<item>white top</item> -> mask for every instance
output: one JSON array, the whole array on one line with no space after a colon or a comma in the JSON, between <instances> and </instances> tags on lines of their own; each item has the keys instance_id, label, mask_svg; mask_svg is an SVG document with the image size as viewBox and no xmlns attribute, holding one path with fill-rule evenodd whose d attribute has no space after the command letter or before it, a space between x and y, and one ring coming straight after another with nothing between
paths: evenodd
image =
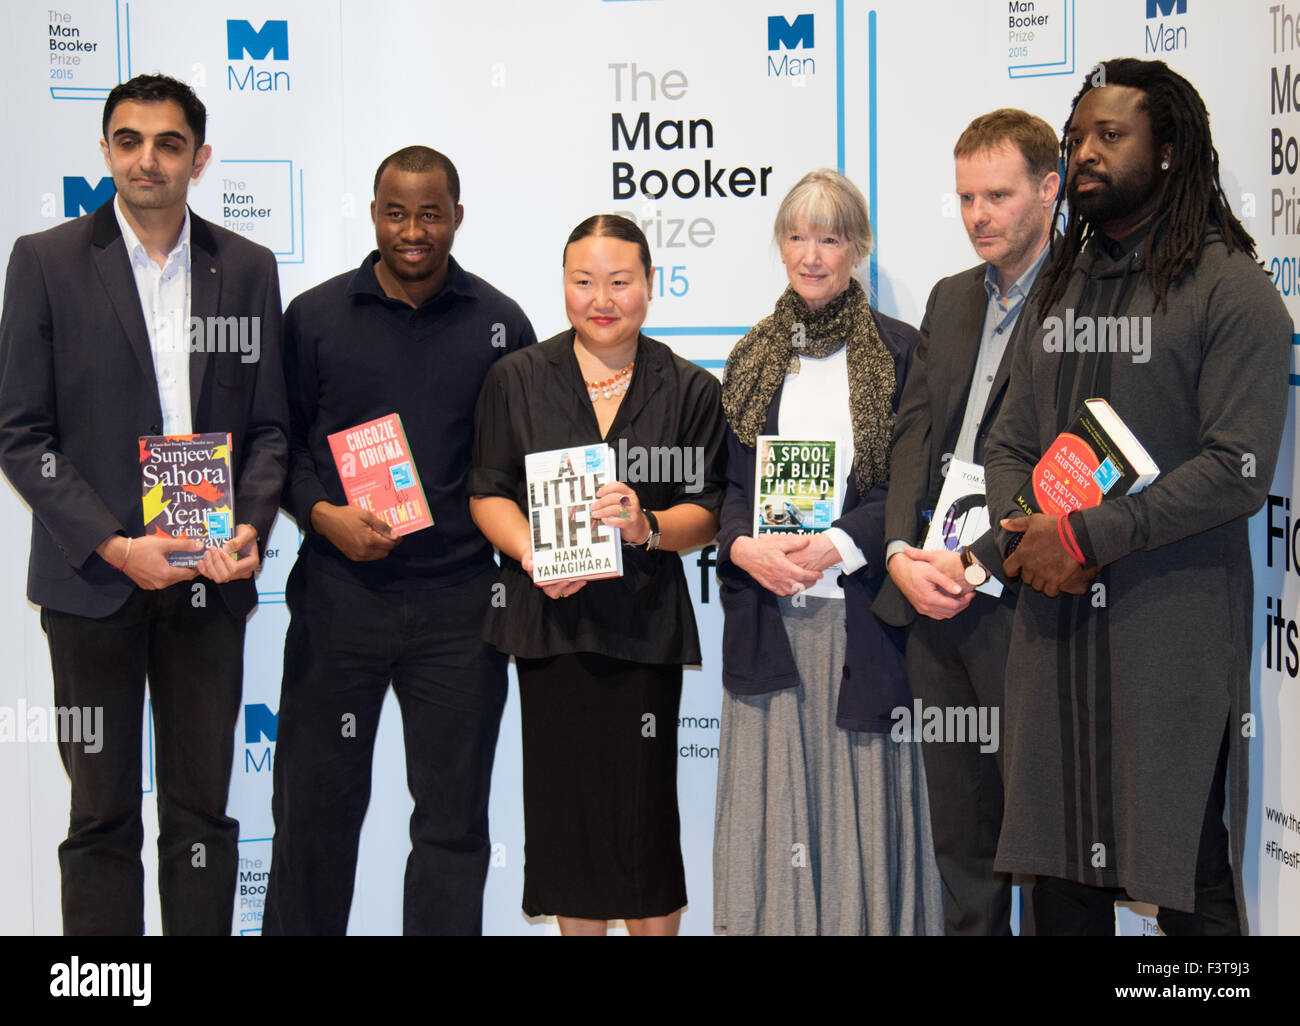
<instances>
[{"instance_id":1,"label":"white top","mask_svg":"<svg viewBox=\"0 0 1300 1026\"><path fill-rule=\"evenodd\" d=\"M188 207L178 240L161 268L150 258L121 210L120 197L114 197L114 209L131 262L147 330L163 418L162 429L164 435L183 435L192 433L189 370L189 328L191 308L190 275L190 220Z\"/></svg>"},{"instance_id":2,"label":"white top","mask_svg":"<svg viewBox=\"0 0 1300 1026\"><path fill-rule=\"evenodd\" d=\"M854 452L847 369L847 347L828 357L818 359L799 354L800 372L785 377L778 417L778 432L781 436L814 439L833 439L839 442L845 455L842 468L846 476L851 473ZM806 590L805 595L843 599L843 590L836 581L840 573L851 574L867 564L865 556L845 530L832 527L825 532L840 554L842 562L823 571L821 580ZM837 486L842 490L844 482L840 481Z\"/></svg>"}]
</instances>

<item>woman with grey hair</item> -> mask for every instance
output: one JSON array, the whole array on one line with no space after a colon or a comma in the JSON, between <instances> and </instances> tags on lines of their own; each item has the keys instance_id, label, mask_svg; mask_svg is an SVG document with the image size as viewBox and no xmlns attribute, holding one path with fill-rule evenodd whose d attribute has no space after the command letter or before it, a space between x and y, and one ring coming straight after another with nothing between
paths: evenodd
<instances>
[{"instance_id":1,"label":"woman with grey hair","mask_svg":"<svg viewBox=\"0 0 1300 1026\"><path fill-rule=\"evenodd\" d=\"M872 237L867 207L858 188L835 170L809 172L786 196L777 213L774 235L790 283L773 310L739 341L726 361L722 402L728 425L728 482L718 539L718 566L724 615L724 686L714 853L715 930L731 934L907 934L942 932L941 891L933 852L920 746L890 738L894 709L911 707L904 667L904 633L877 620L870 608L885 577L884 510L894 418L918 334L913 327L874 311L853 272L870 254ZM801 527L754 536L756 445L759 435L837 442L844 455L831 527L808 534Z\"/></svg>"}]
</instances>

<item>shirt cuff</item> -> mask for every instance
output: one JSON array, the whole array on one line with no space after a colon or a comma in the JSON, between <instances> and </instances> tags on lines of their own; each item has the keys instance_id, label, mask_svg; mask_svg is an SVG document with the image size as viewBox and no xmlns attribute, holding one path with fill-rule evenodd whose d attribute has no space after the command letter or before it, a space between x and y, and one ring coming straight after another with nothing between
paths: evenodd
<instances>
[{"instance_id":1,"label":"shirt cuff","mask_svg":"<svg viewBox=\"0 0 1300 1026\"><path fill-rule=\"evenodd\" d=\"M848 534L843 529L832 527L827 529L826 534L841 556L841 570L846 575L850 575L856 572L867 564L866 557Z\"/></svg>"},{"instance_id":2,"label":"shirt cuff","mask_svg":"<svg viewBox=\"0 0 1300 1026\"><path fill-rule=\"evenodd\" d=\"M908 545L907 541L900 539L896 539L888 542L885 550L885 566L887 570L890 558L894 555L902 552Z\"/></svg>"}]
</instances>

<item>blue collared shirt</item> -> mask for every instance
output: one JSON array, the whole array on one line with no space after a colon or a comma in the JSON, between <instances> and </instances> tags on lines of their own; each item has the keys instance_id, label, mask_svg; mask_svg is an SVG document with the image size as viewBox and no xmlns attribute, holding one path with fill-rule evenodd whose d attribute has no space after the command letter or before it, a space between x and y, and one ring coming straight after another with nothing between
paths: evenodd
<instances>
[{"instance_id":1,"label":"blue collared shirt","mask_svg":"<svg viewBox=\"0 0 1300 1026\"><path fill-rule=\"evenodd\" d=\"M989 299L973 376L961 428L954 450L954 458L973 463L975 442L996 374L1019 314L1044 262L1049 247L1045 245L1031 266L1003 293L999 287L997 270L991 264L987 266L984 285Z\"/></svg>"}]
</instances>

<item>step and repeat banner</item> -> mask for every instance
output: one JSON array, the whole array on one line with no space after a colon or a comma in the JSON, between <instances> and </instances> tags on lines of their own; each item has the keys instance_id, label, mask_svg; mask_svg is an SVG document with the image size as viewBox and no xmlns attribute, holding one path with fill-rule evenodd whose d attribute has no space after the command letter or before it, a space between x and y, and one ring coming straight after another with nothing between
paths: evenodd
<instances>
[{"instance_id":1,"label":"step and repeat banner","mask_svg":"<svg viewBox=\"0 0 1300 1026\"><path fill-rule=\"evenodd\" d=\"M98 147L103 100L114 84L142 71L161 71L191 82L208 109L213 161L190 197L197 213L269 247L278 257L283 300L358 264L375 243L368 209L375 166L387 153L416 142L442 149L459 165L465 217L454 247L459 261L518 300L543 338L565 327L560 254L569 229L591 213L618 211L644 225L658 270L646 331L718 374L735 339L769 311L787 282L770 234L779 199L810 168L840 167L868 196L878 246L861 274L884 312L918 325L932 283L974 262L953 191L952 145L971 117L1000 106L1022 107L1061 127L1084 75L1097 60L1126 55L1164 59L1191 80L1208 103L1226 191L1294 315L1300 279L1300 10L1272 0L929 0L547 0L464 3L386 0L226 0L218 4L147 0L13 2L2 41L6 146L0 157L0 247L93 209L113 194ZM1270 498L1251 526L1256 585L1253 774L1245 875L1253 931L1300 933L1300 727L1300 508L1295 509L1294 407ZM0 641L9 667L0 680L0 817L0 932L49 934L61 931L57 848L67 829L68 785L55 747L39 730L52 702L48 653L35 609L23 599L30 514L8 486L0 490ZM241 868L233 932L259 933L271 850L270 800L286 613L282 595L300 535L283 516L270 539L258 608L249 624L230 809L241 823ZM679 727L679 786L689 901L682 932L711 933L712 818L718 754L721 620L711 546L683 555L702 636L704 666L686 671ZM381 723L350 924L352 933L398 933L409 814L399 713L390 695ZM493 854L483 921L486 933L554 933L554 923L521 916L523 837L519 723L513 688L501 728L491 803ZM154 866L156 811L146 799L147 931L160 932ZM1155 933L1151 907L1121 909L1120 932ZM146 740L142 790L153 792L152 748Z\"/></svg>"}]
</instances>

